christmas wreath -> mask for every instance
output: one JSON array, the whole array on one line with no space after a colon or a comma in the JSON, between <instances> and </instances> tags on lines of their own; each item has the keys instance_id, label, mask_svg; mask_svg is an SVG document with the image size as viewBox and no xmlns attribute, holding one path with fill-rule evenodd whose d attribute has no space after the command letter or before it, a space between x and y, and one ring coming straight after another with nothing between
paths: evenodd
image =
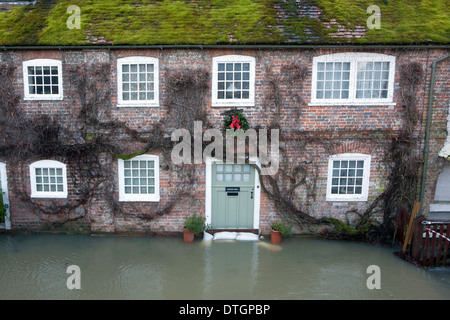
<instances>
[{"instance_id":1,"label":"christmas wreath","mask_svg":"<svg viewBox=\"0 0 450 320\"><path fill-rule=\"evenodd\" d=\"M231 113L226 117L224 122L225 128L225 130L230 128L236 130L241 129L245 132L249 127L249 125L247 119L242 115L241 111L236 110Z\"/></svg>"}]
</instances>

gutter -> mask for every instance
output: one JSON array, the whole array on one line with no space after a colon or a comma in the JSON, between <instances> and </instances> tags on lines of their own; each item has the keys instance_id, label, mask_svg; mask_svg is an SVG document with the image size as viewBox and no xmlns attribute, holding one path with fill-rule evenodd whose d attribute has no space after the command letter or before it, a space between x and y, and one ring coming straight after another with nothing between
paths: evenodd
<instances>
[{"instance_id":1,"label":"gutter","mask_svg":"<svg viewBox=\"0 0 450 320\"><path fill-rule=\"evenodd\" d=\"M284 50L291 49L347 49L432 49L449 49L449 45L431 44L405 44L401 45L373 44L362 45L322 44L293 45L283 44L248 44L244 45L238 44L233 45L227 44L200 45L179 44L181 45L171 44L156 44L154 45L66 45L47 45L49 46L41 45L9 46L1 45L0 49L5 51L8 50L71 50L94 49L105 49L109 50L114 49L158 49L162 50L167 49L242 49L280 49Z\"/></svg>"},{"instance_id":2,"label":"gutter","mask_svg":"<svg viewBox=\"0 0 450 320\"><path fill-rule=\"evenodd\" d=\"M434 92L436 65L440 62L450 57L450 54L448 54L441 58L435 60L432 64L432 70L430 83L429 94L429 100L427 114L427 119L425 135L424 150L424 162L422 168L421 182L420 191L420 196L419 200L420 202L420 206L419 215L422 214L424 195L426 176L427 167L428 163L429 145L430 132L431 124L432 108Z\"/></svg>"}]
</instances>

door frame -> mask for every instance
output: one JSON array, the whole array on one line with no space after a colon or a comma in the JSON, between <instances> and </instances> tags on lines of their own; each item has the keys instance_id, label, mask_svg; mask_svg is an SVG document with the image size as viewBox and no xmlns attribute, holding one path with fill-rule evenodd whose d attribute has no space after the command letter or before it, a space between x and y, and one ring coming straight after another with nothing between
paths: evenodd
<instances>
[{"instance_id":1,"label":"door frame","mask_svg":"<svg viewBox=\"0 0 450 320\"><path fill-rule=\"evenodd\" d=\"M212 219L211 214L212 216L212 166L214 162L223 162L223 159L219 159L211 157L207 157L205 160L206 168L205 193L205 212L206 224L211 224ZM253 229L259 230L260 224L260 196L261 190L258 171L255 170L254 193L254 201L253 224ZM261 169L261 164L258 158L254 157L250 157L250 163L256 164Z\"/></svg>"},{"instance_id":2,"label":"door frame","mask_svg":"<svg viewBox=\"0 0 450 320\"><path fill-rule=\"evenodd\" d=\"M1 182L2 180L2 185L0 185L0 187L4 193L4 200L8 206L7 210L6 208L7 214L5 218L5 227L6 231L11 229L10 212L10 206L8 190L8 183L6 169L6 164L1 162L0 163L0 176L2 177Z\"/></svg>"}]
</instances>

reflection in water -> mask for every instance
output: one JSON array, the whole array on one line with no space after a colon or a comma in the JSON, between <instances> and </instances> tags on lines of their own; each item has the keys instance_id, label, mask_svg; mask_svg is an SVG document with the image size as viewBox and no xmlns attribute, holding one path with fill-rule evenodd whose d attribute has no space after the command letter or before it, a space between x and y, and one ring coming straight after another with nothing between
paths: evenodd
<instances>
[{"instance_id":1,"label":"reflection in water","mask_svg":"<svg viewBox=\"0 0 450 320\"><path fill-rule=\"evenodd\" d=\"M231 299L235 300L244 299L450 299L450 268L443 268L426 271L411 265L392 254L392 249L360 243L329 241L314 239L287 239L280 245L273 245L267 240L255 242L221 241L208 242L197 240L193 243L185 244L181 238L146 238L96 237L68 235L1 235L0 240L0 299ZM69 290L66 285L67 278L71 275L66 273L67 267L74 264L79 266L81 271L81 290ZM381 272L381 290L369 290L366 285L368 275L367 267L371 265L379 265Z\"/></svg>"}]
</instances>

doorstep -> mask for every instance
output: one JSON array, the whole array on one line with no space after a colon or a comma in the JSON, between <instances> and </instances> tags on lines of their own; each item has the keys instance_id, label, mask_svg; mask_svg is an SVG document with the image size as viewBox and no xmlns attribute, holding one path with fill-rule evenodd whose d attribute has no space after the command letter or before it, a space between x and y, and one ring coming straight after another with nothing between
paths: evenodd
<instances>
[{"instance_id":1,"label":"doorstep","mask_svg":"<svg viewBox=\"0 0 450 320\"><path fill-rule=\"evenodd\" d=\"M212 229L206 232L211 233L209 234L213 235L218 232L228 232L245 233L252 233L258 235L260 234L260 230L258 229Z\"/></svg>"}]
</instances>

